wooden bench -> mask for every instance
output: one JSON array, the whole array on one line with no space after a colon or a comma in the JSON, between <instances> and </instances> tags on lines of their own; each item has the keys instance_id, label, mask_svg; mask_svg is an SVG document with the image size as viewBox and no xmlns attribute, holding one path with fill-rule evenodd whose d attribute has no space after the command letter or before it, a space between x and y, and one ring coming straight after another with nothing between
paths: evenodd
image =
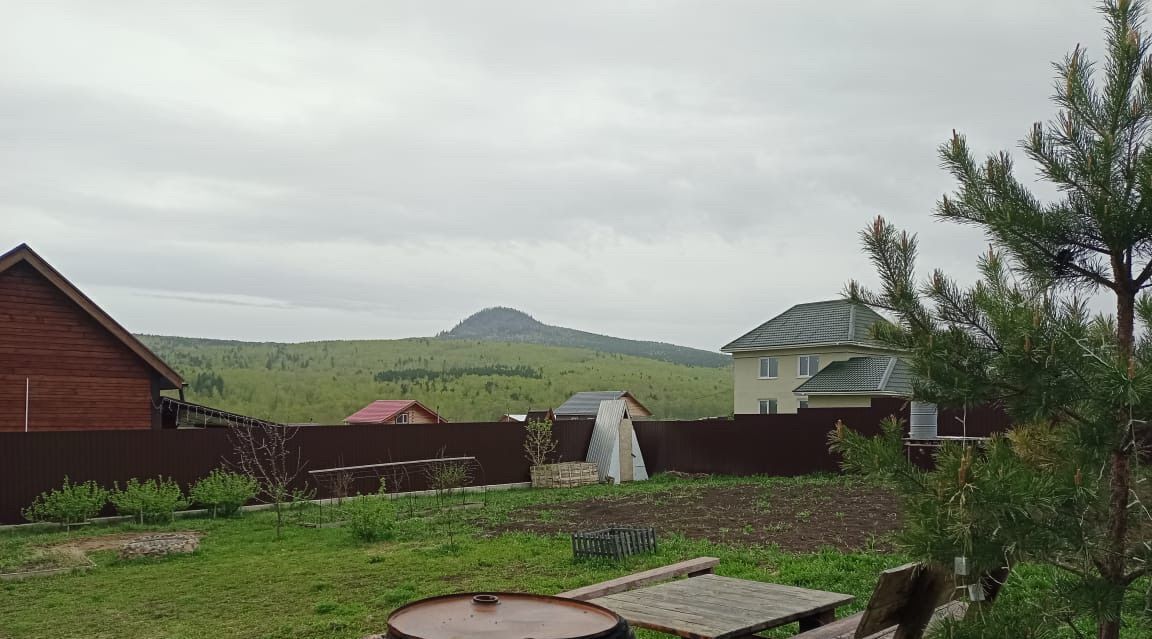
<instances>
[{"instance_id":1,"label":"wooden bench","mask_svg":"<svg viewBox=\"0 0 1152 639\"><path fill-rule=\"evenodd\" d=\"M793 636L794 639L920 639L931 624L941 619L962 617L968 608L966 603L955 600L956 589L951 575L918 562L883 571L880 576L866 608L862 612ZM981 581L986 601L992 602L1007 575L1007 570L1003 569L982 577Z\"/></svg>"},{"instance_id":2,"label":"wooden bench","mask_svg":"<svg viewBox=\"0 0 1152 639\"><path fill-rule=\"evenodd\" d=\"M712 574L720 559L712 557L700 557L595 584L560 593L556 596L584 601L631 590L650 584L682 577L692 577L705 574Z\"/></svg>"}]
</instances>

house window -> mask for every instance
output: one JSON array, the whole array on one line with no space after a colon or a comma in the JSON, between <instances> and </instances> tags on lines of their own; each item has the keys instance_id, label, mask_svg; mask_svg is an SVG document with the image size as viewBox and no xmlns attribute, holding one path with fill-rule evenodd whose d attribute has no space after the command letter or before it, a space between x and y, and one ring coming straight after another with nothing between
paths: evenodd
<instances>
[{"instance_id":1,"label":"house window","mask_svg":"<svg viewBox=\"0 0 1152 639\"><path fill-rule=\"evenodd\" d=\"M804 409L809 408L809 401L807 396L798 396L798 404L799 408Z\"/></svg>"},{"instance_id":2,"label":"house window","mask_svg":"<svg viewBox=\"0 0 1152 639\"><path fill-rule=\"evenodd\" d=\"M809 377L815 374L819 368L819 356L813 355L803 355L798 358L798 377Z\"/></svg>"},{"instance_id":3,"label":"house window","mask_svg":"<svg viewBox=\"0 0 1152 639\"><path fill-rule=\"evenodd\" d=\"M407 424L410 420L410 416L408 412L402 412L404 413L399 413L396 417L395 423L400 424Z\"/></svg>"},{"instance_id":4,"label":"house window","mask_svg":"<svg viewBox=\"0 0 1152 639\"><path fill-rule=\"evenodd\" d=\"M761 399L759 402L759 414L777 414L777 399Z\"/></svg>"},{"instance_id":5,"label":"house window","mask_svg":"<svg viewBox=\"0 0 1152 639\"><path fill-rule=\"evenodd\" d=\"M773 379L778 377L778 358L774 357L764 357L759 359L759 378L764 379Z\"/></svg>"}]
</instances>

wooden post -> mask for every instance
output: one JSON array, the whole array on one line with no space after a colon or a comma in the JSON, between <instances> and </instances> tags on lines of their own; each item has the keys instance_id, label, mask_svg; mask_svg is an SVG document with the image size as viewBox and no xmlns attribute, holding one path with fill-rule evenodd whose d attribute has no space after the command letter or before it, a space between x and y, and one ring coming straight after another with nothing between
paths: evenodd
<instances>
[{"instance_id":1,"label":"wooden post","mask_svg":"<svg viewBox=\"0 0 1152 639\"><path fill-rule=\"evenodd\" d=\"M631 419L626 415L621 421L619 427L619 482L634 481L634 468L632 444L633 438L633 427Z\"/></svg>"}]
</instances>

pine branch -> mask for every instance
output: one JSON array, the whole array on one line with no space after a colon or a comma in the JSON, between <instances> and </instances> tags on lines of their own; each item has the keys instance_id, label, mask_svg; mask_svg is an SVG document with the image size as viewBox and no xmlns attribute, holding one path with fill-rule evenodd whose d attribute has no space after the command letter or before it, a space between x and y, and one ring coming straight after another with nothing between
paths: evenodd
<instances>
[{"instance_id":1,"label":"pine branch","mask_svg":"<svg viewBox=\"0 0 1152 639\"><path fill-rule=\"evenodd\" d=\"M1146 575L1152 570L1152 566L1146 564L1132 571L1123 577L1123 582L1125 585L1129 585Z\"/></svg>"},{"instance_id":2,"label":"pine branch","mask_svg":"<svg viewBox=\"0 0 1152 639\"><path fill-rule=\"evenodd\" d=\"M1152 278L1152 260L1150 260L1132 281L1135 287L1139 289L1145 288L1148 283L1150 278Z\"/></svg>"}]
</instances>

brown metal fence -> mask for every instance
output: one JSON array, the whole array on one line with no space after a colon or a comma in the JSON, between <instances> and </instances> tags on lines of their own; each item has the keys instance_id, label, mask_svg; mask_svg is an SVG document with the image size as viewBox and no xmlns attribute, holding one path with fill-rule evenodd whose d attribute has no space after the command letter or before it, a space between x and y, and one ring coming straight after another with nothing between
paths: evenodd
<instances>
[{"instance_id":1,"label":"brown metal fence","mask_svg":"<svg viewBox=\"0 0 1152 639\"><path fill-rule=\"evenodd\" d=\"M232 449L226 429L197 430L87 431L0 433L0 524L24 521L20 513L39 493L59 486L66 474L73 481L93 480L105 486L133 478L170 477L186 486L221 465ZM872 408L808 409L795 414L737 416L735 420L637 421L635 430L650 474L671 470L731 475L797 475L818 472L837 472L839 462L827 451L827 435L838 419L860 432L877 433L881 419L893 413L907 420L907 406L901 401L875 401ZM482 469L476 483L496 484L528 481L528 463L523 454L524 429L517 423L451 423L372 426L301 426L292 444L299 447L308 469L425 459L441 456L475 456ZM565 461L584 460L592 429L592 421L557 421L560 458ZM980 435L1000 429L1007 423L1002 413L994 410L968 411L968 435ZM961 435L952 414L941 411L941 434ZM424 489L423 477L407 477L402 485L390 485L391 490ZM377 488L364 482L353 489L369 493ZM302 477L298 487L307 487L307 477Z\"/></svg>"},{"instance_id":2,"label":"brown metal fence","mask_svg":"<svg viewBox=\"0 0 1152 639\"><path fill-rule=\"evenodd\" d=\"M59 486L66 475L74 482L91 480L108 487L132 478L170 477L186 486L222 464L233 450L226 429L205 429L201 430L83 431L0 433L0 523L22 523L21 512L39 493ZM481 468L477 483L494 484L528 481L528 465L523 452L524 427L516 423L448 423L375 426L301 426L291 445L298 448L309 469L458 456L475 456ZM568 421L557 424L558 452L564 460L583 460L591 433L592 421ZM424 477L412 476L390 489L415 490L425 488ZM363 481L353 489L368 493L377 488ZM305 471L297 482L300 488L311 487Z\"/></svg>"},{"instance_id":3,"label":"brown metal fence","mask_svg":"<svg viewBox=\"0 0 1152 639\"><path fill-rule=\"evenodd\" d=\"M878 433L881 419L893 414L907 416L902 402L875 401L872 408L806 409L795 414L739 415L733 420L636 422L637 437L649 472L673 470L730 475L766 474L780 476L838 471L838 460L828 452L827 437L838 419L856 430L868 434Z\"/></svg>"}]
</instances>

